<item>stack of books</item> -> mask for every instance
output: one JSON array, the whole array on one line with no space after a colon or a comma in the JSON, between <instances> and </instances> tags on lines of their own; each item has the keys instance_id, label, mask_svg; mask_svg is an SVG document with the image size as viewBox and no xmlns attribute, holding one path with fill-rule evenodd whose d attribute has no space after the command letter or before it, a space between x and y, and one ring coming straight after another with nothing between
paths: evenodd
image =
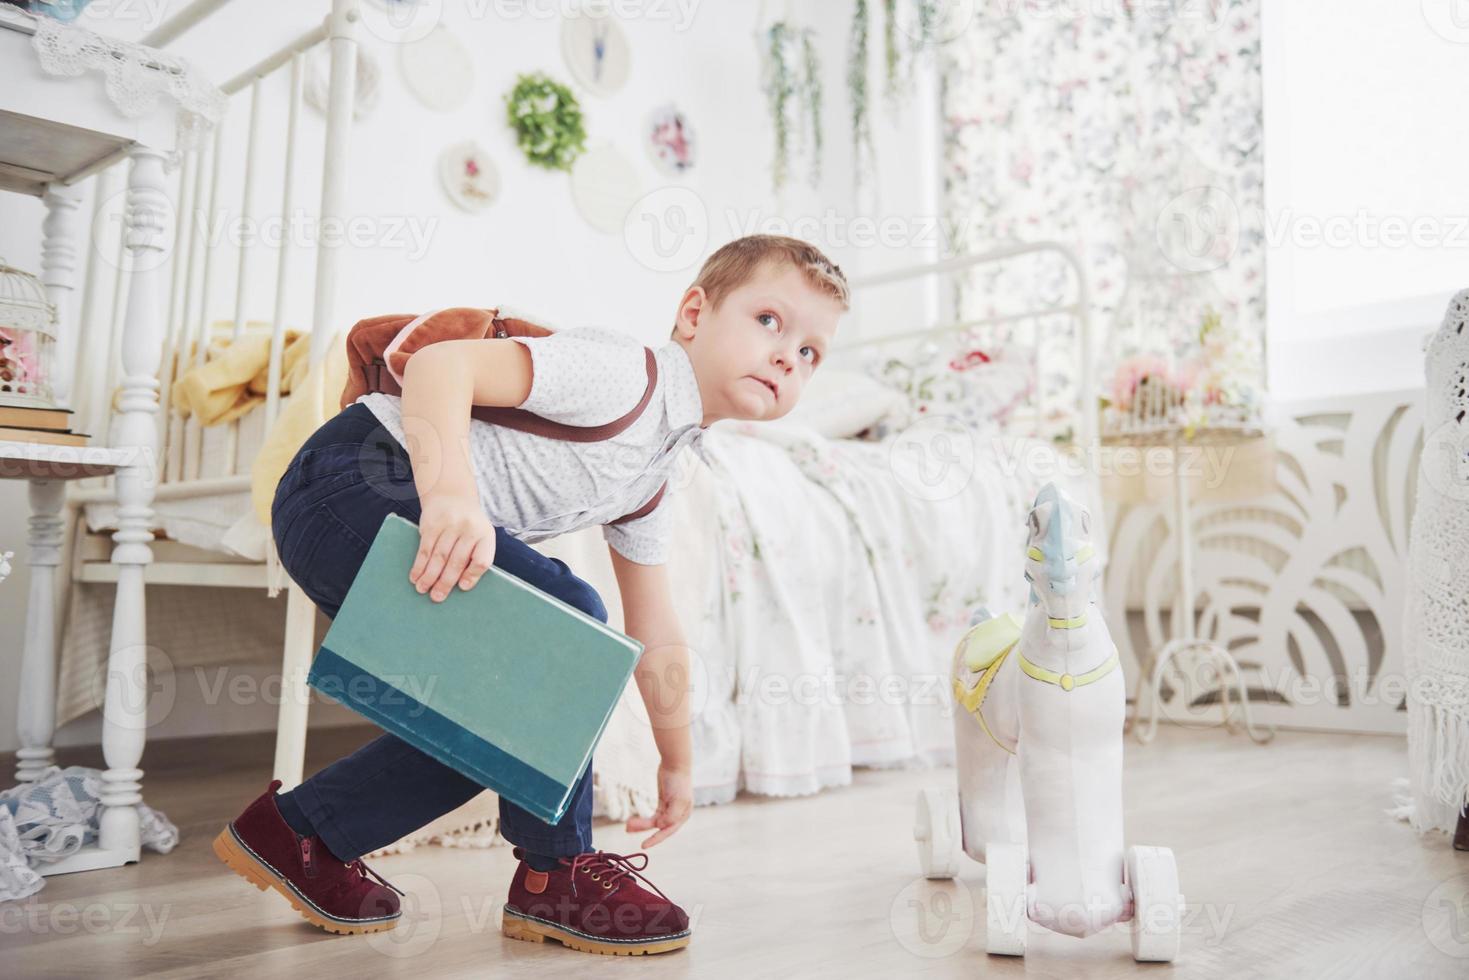
<instances>
[{"instance_id":1,"label":"stack of books","mask_svg":"<svg viewBox=\"0 0 1469 980\"><path fill-rule=\"evenodd\" d=\"M47 408L0 405L0 441L39 443L68 446L84 446L88 444L89 435L72 431L69 427L71 410L63 408Z\"/></svg>"}]
</instances>

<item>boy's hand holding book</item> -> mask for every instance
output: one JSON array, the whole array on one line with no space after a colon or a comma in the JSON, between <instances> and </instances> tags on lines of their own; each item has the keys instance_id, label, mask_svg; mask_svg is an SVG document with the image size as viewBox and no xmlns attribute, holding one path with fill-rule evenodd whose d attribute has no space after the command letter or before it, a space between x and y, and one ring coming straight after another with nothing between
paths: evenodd
<instances>
[{"instance_id":1,"label":"boy's hand holding book","mask_svg":"<svg viewBox=\"0 0 1469 980\"><path fill-rule=\"evenodd\" d=\"M420 544L409 577L420 594L430 591L433 601L442 603L457 582L462 590L468 591L493 563L496 551L496 529L484 512L476 494L440 493L423 496L420 523Z\"/></svg>"}]
</instances>

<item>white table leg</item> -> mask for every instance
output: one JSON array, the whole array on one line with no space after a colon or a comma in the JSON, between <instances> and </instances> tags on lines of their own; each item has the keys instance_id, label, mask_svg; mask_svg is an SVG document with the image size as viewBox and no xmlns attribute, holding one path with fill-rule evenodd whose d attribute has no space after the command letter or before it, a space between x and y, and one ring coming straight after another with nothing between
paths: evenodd
<instances>
[{"instance_id":1,"label":"white table leg","mask_svg":"<svg viewBox=\"0 0 1469 980\"><path fill-rule=\"evenodd\" d=\"M143 571L152 558L153 498L156 478L158 390L157 370L162 352L163 327L158 285L167 236L164 170L165 154L141 146L133 151L124 232L132 272L121 348L123 375L118 415L112 429L112 446L132 452L131 461L117 472L118 527L112 556L118 575L103 717L103 750L108 769L103 774L99 847L104 851L131 854L136 861L140 837L136 804L141 801L141 761L147 725L146 642Z\"/></svg>"},{"instance_id":2,"label":"white table leg","mask_svg":"<svg viewBox=\"0 0 1469 980\"><path fill-rule=\"evenodd\" d=\"M59 514L64 494L64 482L57 480L31 480L29 484L30 517L29 558L30 578L18 710L17 782L24 783L37 780L45 769L55 762L51 744L54 732L56 667L55 590L56 568L60 564L62 524Z\"/></svg>"},{"instance_id":3,"label":"white table leg","mask_svg":"<svg viewBox=\"0 0 1469 980\"><path fill-rule=\"evenodd\" d=\"M1174 530L1178 551L1179 587L1176 623L1169 623L1176 635L1156 651L1147 679L1140 677L1134 699L1134 710L1128 726L1140 743L1146 744L1154 738L1162 706L1161 688L1164 672L1171 661L1180 656L1202 654L1223 665L1217 675L1224 726L1231 733L1238 730L1231 711L1228 691L1231 678L1238 692L1244 727L1252 740L1263 745L1274 737L1275 728L1257 729L1251 716L1247 690L1239 664L1226 648L1210 639L1197 637L1195 627L1195 596L1192 575L1192 528L1187 485L1183 477L1176 443L1173 448L1174 478ZM1148 694L1148 711L1144 713L1144 691Z\"/></svg>"},{"instance_id":4,"label":"white table leg","mask_svg":"<svg viewBox=\"0 0 1469 980\"><path fill-rule=\"evenodd\" d=\"M78 233L79 209L82 195L79 186L49 185L43 199L48 212L43 224L41 277L49 299L56 306L58 330L57 348L51 385L53 399L58 406L72 407L71 394L78 347L78 326L74 301L80 237Z\"/></svg>"},{"instance_id":5,"label":"white table leg","mask_svg":"<svg viewBox=\"0 0 1469 980\"><path fill-rule=\"evenodd\" d=\"M64 499L64 482L29 480L30 519L30 583L18 710L17 782L34 782L54 761L56 638L56 569L60 563L63 523L60 512ZM76 347L75 326L72 314L78 244L77 217L81 194L78 188L52 184L43 197L48 212L43 224L41 280L57 310L58 350L51 382L54 402L68 406Z\"/></svg>"}]
</instances>

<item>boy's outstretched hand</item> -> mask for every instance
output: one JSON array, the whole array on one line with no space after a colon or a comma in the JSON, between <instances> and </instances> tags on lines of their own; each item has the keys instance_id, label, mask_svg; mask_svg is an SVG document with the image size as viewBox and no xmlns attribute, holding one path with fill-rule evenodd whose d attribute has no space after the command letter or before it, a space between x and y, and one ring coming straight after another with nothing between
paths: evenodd
<instances>
[{"instance_id":1,"label":"boy's outstretched hand","mask_svg":"<svg viewBox=\"0 0 1469 980\"><path fill-rule=\"evenodd\" d=\"M634 816L627 821L625 828L628 832L639 832L657 828L657 832L642 842L641 847L650 848L675 833L689 818L692 808L692 780L691 771L687 769L675 769L660 764L658 772L659 805L652 817Z\"/></svg>"}]
</instances>

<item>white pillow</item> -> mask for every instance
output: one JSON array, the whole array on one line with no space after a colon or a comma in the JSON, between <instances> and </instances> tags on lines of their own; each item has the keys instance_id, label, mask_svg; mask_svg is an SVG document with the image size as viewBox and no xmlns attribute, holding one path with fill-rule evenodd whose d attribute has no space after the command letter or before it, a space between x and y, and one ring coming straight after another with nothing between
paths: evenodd
<instances>
[{"instance_id":1,"label":"white pillow","mask_svg":"<svg viewBox=\"0 0 1469 980\"><path fill-rule=\"evenodd\" d=\"M829 438L850 438L869 428L890 415L900 415L908 409L908 399L902 392L879 382L863 372L823 366L814 373L797 406L781 420L811 428Z\"/></svg>"}]
</instances>

